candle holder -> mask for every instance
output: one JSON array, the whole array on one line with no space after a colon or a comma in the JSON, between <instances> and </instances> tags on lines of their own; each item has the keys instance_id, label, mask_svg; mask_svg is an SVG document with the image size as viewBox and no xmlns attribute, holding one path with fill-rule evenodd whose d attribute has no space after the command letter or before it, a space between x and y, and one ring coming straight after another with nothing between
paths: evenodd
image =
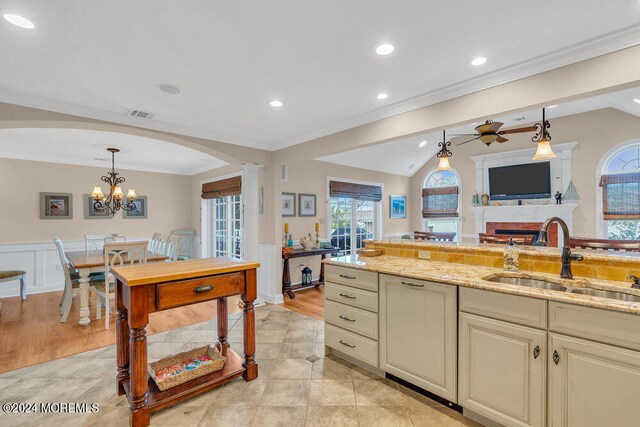
<instances>
[{"instance_id":1,"label":"candle holder","mask_svg":"<svg viewBox=\"0 0 640 427\"><path fill-rule=\"evenodd\" d=\"M315 235L316 237L316 242L315 240L316 246L316 248L320 248L319 235L319 231L316 231Z\"/></svg>"}]
</instances>

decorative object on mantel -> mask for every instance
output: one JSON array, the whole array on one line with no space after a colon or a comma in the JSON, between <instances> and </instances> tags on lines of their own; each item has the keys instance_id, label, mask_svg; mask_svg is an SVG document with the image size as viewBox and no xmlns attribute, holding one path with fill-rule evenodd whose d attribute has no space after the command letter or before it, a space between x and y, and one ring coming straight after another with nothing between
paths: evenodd
<instances>
[{"instance_id":1,"label":"decorative object on mantel","mask_svg":"<svg viewBox=\"0 0 640 427\"><path fill-rule=\"evenodd\" d=\"M390 195L389 198L389 215L390 219L395 219L406 218L406 196Z\"/></svg>"},{"instance_id":2,"label":"decorative object on mantel","mask_svg":"<svg viewBox=\"0 0 640 427\"><path fill-rule=\"evenodd\" d=\"M137 197L134 189L130 188L127 193L125 202L125 197L120 186L121 183L125 182L125 178L120 176L115 170L115 154L121 150L115 148L107 148L112 157L112 167L108 175L101 176L101 180L109 185L109 195L105 197L100 186L95 186L91 195L94 200L94 208L99 211L107 210L113 217L118 210L129 211L137 210L140 206L135 204ZM146 210L145 215L146 218Z\"/></svg>"},{"instance_id":3,"label":"decorative object on mantel","mask_svg":"<svg viewBox=\"0 0 640 427\"><path fill-rule=\"evenodd\" d=\"M73 197L71 193L60 193L40 192L40 219L73 219Z\"/></svg>"},{"instance_id":4,"label":"decorative object on mantel","mask_svg":"<svg viewBox=\"0 0 640 427\"><path fill-rule=\"evenodd\" d=\"M361 249L358 249L357 252L358 256L369 257L373 257L380 256L383 254L383 250L379 248L370 249L366 249L365 248Z\"/></svg>"},{"instance_id":5,"label":"decorative object on mantel","mask_svg":"<svg viewBox=\"0 0 640 427\"><path fill-rule=\"evenodd\" d=\"M548 160L556 157L550 146L551 136L548 130L550 127L550 122L546 118L545 107L542 110L542 122L534 124L534 126L537 132L532 139L532 141L537 143L537 150L532 160Z\"/></svg>"},{"instance_id":6,"label":"decorative object on mantel","mask_svg":"<svg viewBox=\"0 0 640 427\"><path fill-rule=\"evenodd\" d=\"M473 193L472 200L472 205L475 206L479 206L480 204L480 196L477 191Z\"/></svg>"},{"instance_id":7,"label":"decorative object on mantel","mask_svg":"<svg viewBox=\"0 0 640 427\"><path fill-rule=\"evenodd\" d=\"M487 194L482 194L481 199L482 206L489 206L489 195Z\"/></svg>"},{"instance_id":8,"label":"decorative object on mantel","mask_svg":"<svg viewBox=\"0 0 640 427\"><path fill-rule=\"evenodd\" d=\"M217 371L221 370L224 366L226 358L211 346L207 345L161 359L157 361L148 364L148 370L149 374L156 384L159 390L163 391L199 377Z\"/></svg>"},{"instance_id":9,"label":"decorative object on mantel","mask_svg":"<svg viewBox=\"0 0 640 427\"><path fill-rule=\"evenodd\" d=\"M443 130L443 141L438 143L438 146L441 147L440 151L436 154L439 159L439 163L437 169L439 171L451 170L452 169L449 162L449 157L452 157L452 152L447 148L451 146L451 142L446 141L446 132L447 131Z\"/></svg>"},{"instance_id":10,"label":"decorative object on mantel","mask_svg":"<svg viewBox=\"0 0 640 427\"><path fill-rule=\"evenodd\" d=\"M555 200L557 205L562 204L562 193L559 191L557 191L554 196Z\"/></svg>"},{"instance_id":11,"label":"decorative object on mantel","mask_svg":"<svg viewBox=\"0 0 640 427\"><path fill-rule=\"evenodd\" d=\"M283 192L281 196L282 202L282 217L295 217L296 215L295 205L296 203L295 199L296 193L287 193Z\"/></svg>"},{"instance_id":12,"label":"decorative object on mantel","mask_svg":"<svg viewBox=\"0 0 640 427\"><path fill-rule=\"evenodd\" d=\"M298 194L299 210L299 215L297 216L303 217L307 216L308 217L314 217L317 215L316 210L316 194Z\"/></svg>"},{"instance_id":13,"label":"decorative object on mantel","mask_svg":"<svg viewBox=\"0 0 640 427\"><path fill-rule=\"evenodd\" d=\"M572 180L571 180L563 196L564 201L565 200L579 200L579 195Z\"/></svg>"}]
</instances>

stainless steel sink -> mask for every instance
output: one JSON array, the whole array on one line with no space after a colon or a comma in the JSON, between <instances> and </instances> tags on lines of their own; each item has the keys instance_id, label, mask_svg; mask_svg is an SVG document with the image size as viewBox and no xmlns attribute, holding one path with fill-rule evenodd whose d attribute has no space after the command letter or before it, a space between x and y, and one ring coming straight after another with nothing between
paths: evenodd
<instances>
[{"instance_id":1,"label":"stainless steel sink","mask_svg":"<svg viewBox=\"0 0 640 427\"><path fill-rule=\"evenodd\" d=\"M535 288L545 289L557 291L567 291L567 287L543 280L526 278L496 276L489 279L487 281L509 284L513 285L530 287Z\"/></svg>"},{"instance_id":2,"label":"stainless steel sink","mask_svg":"<svg viewBox=\"0 0 640 427\"><path fill-rule=\"evenodd\" d=\"M614 299L625 301L636 302L640 302L640 296L619 292L602 290L590 288L571 288L569 291L570 293L586 295L605 298Z\"/></svg>"}]
</instances>

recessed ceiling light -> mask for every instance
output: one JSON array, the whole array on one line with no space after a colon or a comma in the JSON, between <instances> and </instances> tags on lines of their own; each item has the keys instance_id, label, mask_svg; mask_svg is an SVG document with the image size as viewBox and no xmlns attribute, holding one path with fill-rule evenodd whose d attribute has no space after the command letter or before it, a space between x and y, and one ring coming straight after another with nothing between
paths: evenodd
<instances>
[{"instance_id":1,"label":"recessed ceiling light","mask_svg":"<svg viewBox=\"0 0 640 427\"><path fill-rule=\"evenodd\" d=\"M174 95L177 94L181 93L181 90L177 86L169 84L158 84L158 88L163 92Z\"/></svg>"},{"instance_id":2,"label":"recessed ceiling light","mask_svg":"<svg viewBox=\"0 0 640 427\"><path fill-rule=\"evenodd\" d=\"M634 98L633 101L639 104L640 104L640 99L638 98Z\"/></svg>"},{"instance_id":3,"label":"recessed ceiling light","mask_svg":"<svg viewBox=\"0 0 640 427\"><path fill-rule=\"evenodd\" d=\"M279 100L273 100L269 103L272 107L276 107L278 108L283 106L283 103Z\"/></svg>"},{"instance_id":4,"label":"recessed ceiling light","mask_svg":"<svg viewBox=\"0 0 640 427\"><path fill-rule=\"evenodd\" d=\"M27 29L33 29L35 26L33 22L26 18L20 15L9 13L5 13L3 16L5 20L19 27Z\"/></svg>"},{"instance_id":5,"label":"recessed ceiling light","mask_svg":"<svg viewBox=\"0 0 640 427\"><path fill-rule=\"evenodd\" d=\"M388 98L388 94L386 93L380 93L375 97L379 100L384 100Z\"/></svg>"},{"instance_id":6,"label":"recessed ceiling light","mask_svg":"<svg viewBox=\"0 0 640 427\"><path fill-rule=\"evenodd\" d=\"M471 61L471 65L478 66L483 64L487 62L487 59L483 57L479 57L477 58L476 58Z\"/></svg>"},{"instance_id":7,"label":"recessed ceiling light","mask_svg":"<svg viewBox=\"0 0 640 427\"><path fill-rule=\"evenodd\" d=\"M392 44L388 42L385 42L378 44L375 49L375 50L377 54L382 56L386 56L394 52L395 48L396 47Z\"/></svg>"},{"instance_id":8,"label":"recessed ceiling light","mask_svg":"<svg viewBox=\"0 0 640 427\"><path fill-rule=\"evenodd\" d=\"M422 148L426 146L427 144L427 140L424 140L419 143L419 148Z\"/></svg>"},{"instance_id":9,"label":"recessed ceiling light","mask_svg":"<svg viewBox=\"0 0 640 427\"><path fill-rule=\"evenodd\" d=\"M553 104L555 105L551 105L545 108L549 109L554 108L558 106L557 104Z\"/></svg>"}]
</instances>

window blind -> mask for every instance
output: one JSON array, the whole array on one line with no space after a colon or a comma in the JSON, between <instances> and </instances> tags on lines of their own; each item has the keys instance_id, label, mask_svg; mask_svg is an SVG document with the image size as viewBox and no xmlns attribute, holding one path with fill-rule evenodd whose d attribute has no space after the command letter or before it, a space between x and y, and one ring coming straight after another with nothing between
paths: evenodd
<instances>
[{"instance_id":1,"label":"window blind","mask_svg":"<svg viewBox=\"0 0 640 427\"><path fill-rule=\"evenodd\" d=\"M602 176L599 184L602 188L603 198L603 220L635 220L640 219L640 172L635 173L611 174Z\"/></svg>"},{"instance_id":2,"label":"window blind","mask_svg":"<svg viewBox=\"0 0 640 427\"><path fill-rule=\"evenodd\" d=\"M241 176L230 178L203 184L202 187L202 199L211 199L228 196L241 195Z\"/></svg>"},{"instance_id":3,"label":"window blind","mask_svg":"<svg viewBox=\"0 0 640 427\"><path fill-rule=\"evenodd\" d=\"M359 200L366 200L378 202L382 200L382 189L380 186L351 183L336 181L330 181L330 197L347 197Z\"/></svg>"},{"instance_id":4,"label":"window blind","mask_svg":"<svg viewBox=\"0 0 640 427\"><path fill-rule=\"evenodd\" d=\"M437 188L423 188L422 192L423 202L423 210L422 212L423 218L435 218L458 217L458 187L441 187Z\"/></svg>"}]
</instances>

